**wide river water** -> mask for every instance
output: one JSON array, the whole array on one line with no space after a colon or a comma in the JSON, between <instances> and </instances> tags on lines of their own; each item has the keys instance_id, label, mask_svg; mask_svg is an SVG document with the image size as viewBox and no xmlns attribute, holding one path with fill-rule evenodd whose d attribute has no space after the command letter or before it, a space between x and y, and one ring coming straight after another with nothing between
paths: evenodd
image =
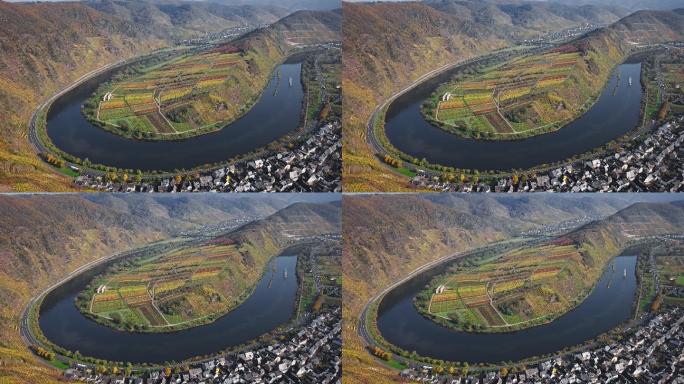
<instances>
[{"instance_id":1,"label":"wide river water","mask_svg":"<svg viewBox=\"0 0 684 384\"><path fill-rule=\"evenodd\" d=\"M178 169L189 169L199 166L228 160L237 155L245 154L282 137L299 126L304 93L301 81L301 62L286 63L277 67L266 88L256 104L242 117L218 131L182 140L168 141L145 141L124 138L93 125L82 114L80 108L102 82L109 80L116 70L104 73L86 81L56 100L52 105L47 116L47 130L49 138L60 149L82 159L88 158L93 164L101 164L126 169L156 170L171 171ZM279 70L281 74L280 81L274 76ZM289 82L290 76L293 80L291 88Z\"/></svg>"},{"instance_id":2,"label":"wide river water","mask_svg":"<svg viewBox=\"0 0 684 384\"><path fill-rule=\"evenodd\" d=\"M457 331L440 325L422 316L416 309L412 300L437 272L422 274L389 292L381 302L378 313L377 325L382 335L387 341L408 351L415 351L420 355L450 361L466 361L470 363L494 363L504 361L514 361L555 352L566 347L577 345L611 329L628 319L631 315L636 287L636 256L620 256L614 259L616 268L607 267L591 294L580 305L550 323L514 332L486 333L472 333Z\"/></svg>"},{"instance_id":3,"label":"wide river water","mask_svg":"<svg viewBox=\"0 0 684 384\"><path fill-rule=\"evenodd\" d=\"M622 74L619 80L614 72L595 104L580 117L557 131L519 140L485 140L467 139L445 131L427 122L421 114L420 107L423 101L433 92L436 87L450 78L456 69L448 71L424 82L396 99L388 108L385 127L387 137L396 148L405 153L419 159L426 158L430 163L459 168L486 170L500 170L523 169L564 160L572 156L587 152L608 142L635 128L639 122L642 91L640 84L641 63L624 63L616 69ZM632 87L628 84L630 76L633 82ZM612 94L617 85L617 91Z\"/></svg>"},{"instance_id":4,"label":"wide river water","mask_svg":"<svg viewBox=\"0 0 684 384\"><path fill-rule=\"evenodd\" d=\"M79 351L83 355L107 360L140 363L162 363L168 361L179 361L196 356L214 353L227 348L248 342L266 333L287 322L294 314L298 286L296 272L297 256L282 255L275 258L267 265L266 272L257 285L251 296L235 309L212 323L177 332L165 333L138 333L118 331L90 320L81 314L74 302L77 295L82 291L95 275L102 272L107 266L102 265L87 271L55 289L47 295L40 309L39 324L44 335L52 342L72 351ZM283 275L286 268L288 272L288 278ZM274 265L276 272L270 273Z\"/></svg>"}]
</instances>

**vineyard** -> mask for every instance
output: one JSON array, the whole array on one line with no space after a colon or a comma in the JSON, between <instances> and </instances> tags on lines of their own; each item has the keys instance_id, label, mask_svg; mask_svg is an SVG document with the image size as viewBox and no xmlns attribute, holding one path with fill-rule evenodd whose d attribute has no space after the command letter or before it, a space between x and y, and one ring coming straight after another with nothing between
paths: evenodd
<instances>
[{"instance_id":1,"label":"vineyard","mask_svg":"<svg viewBox=\"0 0 684 384\"><path fill-rule=\"evenodd\" d=\"M419 297L417 307L424 310L427 315L458 329L489 331L517 329L546 322L571 308L577 299L590 288L588 279L570 278L574 276L589 276L589 267L584 266L583 247L566 238L527 248L521 248L505 252L497 257L473 266L459 265L451 268L449 272L436 277Z\"/></svg>"},{"instance_id":2,"label":"vineyard","mask_svg":"<svg viewBox=\"0 0 684 384\"><path fill-rule=\"evenodd\" d=\"M196 247L176 249L163 254L122 262L112 267L104 274L97 277L81 295L77 304L82 311L100 321L117 328L153 331L171 327L177 328L182 324L194 324L203 319L225 313L239 304L248 294L249 285L260 276L260 270L256 268L243 269L239 268L245 252L234 240L226 241L211 241Z\"/></svg>"},{"instance_id":3,"label":"vineyard","mask_svg":"<svg viewBox=\"0 0 684 384\"><path fill-rule=\"evenodd\" d=\"M428 115L439 125L448 130L469 136L489 138L520 138L551 131L563 125L580 114L590 98L598 93L599 88L595 76L588 72L588 59L575 46L567 45L545 53L522 57L441 86L432 96L433 106L427 109Z\"/></svg>"},{"instance_id":4,"label":"vineyard","mask_svg":"<svg viewBox=\"0 0 684 384\"><path fill-rule=\"evenodd\" d=\"M248 110L268 81L268 76L275 64L257 54L220 50L215 50L197 54L188 54L157 65L151 65L130 75L121 76L101 86L88 102L91 107L83 109L91 121L109 130L126 137L150 139L165 139L177 137L188 137L217 130L236 119Z\"/></svg>"}]
</instances>

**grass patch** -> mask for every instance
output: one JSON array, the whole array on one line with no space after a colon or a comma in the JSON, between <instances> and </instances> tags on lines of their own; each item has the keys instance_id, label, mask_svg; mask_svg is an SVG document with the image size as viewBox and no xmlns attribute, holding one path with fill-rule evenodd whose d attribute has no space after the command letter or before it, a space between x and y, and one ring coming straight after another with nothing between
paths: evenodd
<instances>
[{"instance_id":1,"label":"grass patch","mask_svg":"<svg viewBox=\"0 0 684 384\"><path fill-rule=\"evenodd\" d=\"M408 367L404 364L394 359L390 359L389 361L386 361L386 364L391 367L398 370L402 370L407 368Z\"/></svg>"},{"instance_id":2,"label":"grass patch","mask_svg":"<svg viewBox=\"0 0 684 384\"><path fill-rule=\"evenodd\" d=\"M401 167L402 168L397 168L397 172L398 172L401 174L411 178L415 177L418 174L415 172L407 168Z\"/></svg>"}]
</instances>

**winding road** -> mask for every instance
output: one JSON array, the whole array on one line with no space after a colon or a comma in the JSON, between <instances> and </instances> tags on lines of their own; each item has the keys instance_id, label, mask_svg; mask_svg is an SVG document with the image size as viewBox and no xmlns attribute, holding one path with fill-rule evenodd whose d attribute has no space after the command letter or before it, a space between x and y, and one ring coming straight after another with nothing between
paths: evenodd
<instances>
[{"instance_id":1,"label":"winding road","mask_svg":"<svg viewBox=\"0 0 684 384\"><path fill-rule=\"evenodd\" d=\"M33 146L38 154L51 152L51 150L45 146L39 137L37 130L37 120L39 112L51 104L60 97L67 93L91 78L114 68L139 60L142 56L138 56L127 60L121 60L111 64L99 68L87 73L79 78L69 85L63 88L37 107L32 114L29 120L29 133L28 137L30 142ZM89 173L96 175L100 175L105 172L89 169ZM72 166L83 167L80 165L72 163L65 160L66 166ZM61 174L61 173L55 170L55 172Z\"/></svg>"},{"instance_id":2,"label":"winding road","mask_svg":"<svg viewBox=\"0 0 684 384\"><path fill-rule=\"evenodd\" d=\"M44 347L42 342L33 334L30 323L30 314L36 304L40 304L48 293L82 273L101 264L120 258L132 255L139 252L143 252L155 247L162 245L172 245L176 244L180 245L192 241L192 239L182 238L172 238L170 239L162 240L145 246L102 257L87 263L77 268L61 279L48 287L30 300L23 311L20 320L20 335L22 339L27 346L34 345ZM63 363L68 363L73 360L57 353L54 358Z\"/></svg>"}]
</instances>

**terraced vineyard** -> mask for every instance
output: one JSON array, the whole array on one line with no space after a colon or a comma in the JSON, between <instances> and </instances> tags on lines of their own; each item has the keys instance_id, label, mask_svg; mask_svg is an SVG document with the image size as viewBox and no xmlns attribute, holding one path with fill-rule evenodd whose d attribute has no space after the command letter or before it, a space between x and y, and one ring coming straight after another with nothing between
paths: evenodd
<instances>
[{"instance_id":1,"label":"terraced vineyard","mask_svg":"<svg viewBox=\"0 0 684 384\"><path fill-rule=\"evenodd\" d=\"M244 253L248 252L233 240L221 238L198 246L178 249L159 255L121 262L104 274L96 278L78 298L77 303L82 312L98 321L117 328L144 331L164 331L189 327L211 321L235 307L249 296L251 284L260 276L261 268L241 268Z\"/></svg>"},{"instance_id":2,"label":"terraced vineyard","mask_svg":"<svg viewBox=\"0 0 684 384\"><path fill-rule=\"evenodd\" d=\"M607 78L612 65L605 63L580 43L561 46L548 52L526 56L481 70L477 74L457 76L457 80L440 86L426 102L424 110L427 119L448 131L470 137L496 139L512 139L532 136L558 129L578 116L589 107Z\"/></svg>"},{"instance_id":3,"label":"terraced vineyard","mask_svg":"<svg viewBox=\"0 0 684 384\"><path fill-rule=\"evenodd\" d=\"M592 276L598 276L601 268L587 266L589 248L569 238L560 238L538 246L516 249L485 260L458 264L447 273L437 276L425 291L419 295L416 304L420 312L442 324L463 330L492 332L519 329L548 322L575 306L592 288Z\"/></svg>"},{"instance_id":4,"label":"terraced vineyard","mask_svg":"<svg viewBox=\"0 0 684 384\"><path fill-rule=\"evenodd\" d=\"M108 130L126 137L142 139L175 139L189 137L217 130L244 114L256 101L276 63L269 59L252 51L246 52L230 44L198 54L190 53L163 63L136 70L130 75L121 76L100 87L84 108L84 112L90 120Z\"/></svg>"}]
</instances>

